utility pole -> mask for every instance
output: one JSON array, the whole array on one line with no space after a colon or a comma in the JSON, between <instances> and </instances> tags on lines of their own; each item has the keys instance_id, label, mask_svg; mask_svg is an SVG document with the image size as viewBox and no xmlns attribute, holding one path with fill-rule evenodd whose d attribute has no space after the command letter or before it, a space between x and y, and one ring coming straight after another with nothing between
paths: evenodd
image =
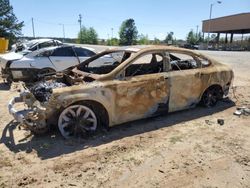
<instances>
[{"instance_id":1,"label":"utility pole","mask_svg":"<svg viewBox=\"0 0 250 188\"><path fill-rule=\"evenodd\" d=\"M78 21L80 25L80 44L82 40L82 34L81 30L82 26L82 16L83 15L79 14L79 20Z\"/></svg>"},{"instance_id":2,"label":"utility pole","mask_svg":"<svg viewBox=\"0 0 250 188\"><path fill-rule=\"evenodd\" d=\"M79 20L78 21L80 25L80 30L81 32L82 25L81 27L82 21L82 16L83 15L79 14Z\"/></svg>"},{"instance_id":3,"label":"utility pole","mask_svg":"<svg viewBox=\"0 0 250 188\"><path fill-rule=\"evenodd\" d=\"M211 28L210 24L211 25L210 21L211 23L212 14L212 10L215 3L219 4L223 3L221 2L223 1L215 1L217 2L213 3L210 4L210 12L209 16L208 31L208 35L207 46L207 50L208 48L210 37L210 26Z\"/></svg>"},{"instance_id":4,"label":"utility pole","mask_svg":"<svg viewBox=\"0 0 250 188\"><path fill-rule=\"evenodd\" d=\"M63 25L63 32L64 42L65 40L65 34L64 23Z\"/></svg>"},{"instance_id":5,"label":"utility pole","mask_svg":"<svg viewBox=\"0 0 250 188\"><path fill-rule=\"evenodd\" d=\"M198 28L199 26L197 24L196 29L196 38L198 38Z\"/></svg>"},{"instance_id":6,"label":"utility pole","mask_svg":"<svg viewBox=\"0 0 250 188\"><path fill-rule=\"evenodd\" d=\"M35 32L34 25L33 16L32 19L32 26L33 36L35 39Z\"/></svg>"},{"instance_id":7,"label":"utility pole","mask_svg":"<svg viewBox=\"0 0 250 188\"><path fill-rule=\"evenodd\" d=\"M60 24L58 25L62 25L63 33L63 42L65 42L65 33L64 24Z\"/></svg>"},{"instance_id":8,"label":"utility pole","mask_svg":"<svg viewBox=\"0 0 250 188\"><path fill-rule=\"evenodd\" d=\"M111 28L111 45L113 45L113 39L112 41L113 37L113 28Z\"/></svg>"}]
</instances>

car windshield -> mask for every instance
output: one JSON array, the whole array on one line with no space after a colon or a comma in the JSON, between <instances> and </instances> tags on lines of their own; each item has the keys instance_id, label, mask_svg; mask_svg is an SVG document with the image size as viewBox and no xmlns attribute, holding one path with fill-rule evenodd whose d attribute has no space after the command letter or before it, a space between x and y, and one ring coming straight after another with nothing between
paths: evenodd
<instances>
[{"instance_id":1,"label":"car windshield","mask_svg":"<svg viewBox=\"0 0 250 188\"><path fill-rule=\"evenodd\" d=\"M133 52L129 51L122 50L120 51L110 52L99 54L80 64L80 66L78 66L78 69L84 72L86 72L96 74L106 74L110 72L116 68L119 65L130 57Z\"/></svg>"}]
</instances>

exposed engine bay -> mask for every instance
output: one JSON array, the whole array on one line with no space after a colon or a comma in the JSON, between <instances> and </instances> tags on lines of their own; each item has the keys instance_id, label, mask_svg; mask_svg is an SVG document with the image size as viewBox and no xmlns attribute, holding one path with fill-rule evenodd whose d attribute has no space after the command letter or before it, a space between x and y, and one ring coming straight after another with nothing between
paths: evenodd
<instances>
[{"instance_id":1,"label":"exposed engine bay","mask_svg":"<svg viewBox=\"0 0 250 188\"><path fill-rule=\"evenodd\" d=\"M53 80L54 81L50 81L40 82L36 83L35 85L30 88L30 92L33 93L34 96L38 101L43 102L48 101L52 93L52 89L66 87L67 85L61 82L57 82Z\"/></svg>"}]
</instances>

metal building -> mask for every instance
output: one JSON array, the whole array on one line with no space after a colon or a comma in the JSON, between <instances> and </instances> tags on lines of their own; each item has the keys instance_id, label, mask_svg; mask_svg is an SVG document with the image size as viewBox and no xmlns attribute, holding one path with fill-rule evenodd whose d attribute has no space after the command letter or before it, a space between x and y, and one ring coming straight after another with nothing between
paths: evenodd
<instances>
[{"instance_id":1,"label":"metal building","mask_svg":"<svg viewBox=\"0 0 250 188\"><path fill-rule=\"evenodd\" d=\"M209 20L203 20L202 27L202 32L205 33L217 33L217 37L216 39L218 43L219 39L221 33L226 34L225 41L227 44L228 42L228 33L230 36L230 43L232 43L234 34L242 34L242 38L243 40L243 35L246 34L250 33L250 13L243 13L239 14L232 15L216 18Z\"/></svg>"}]
</instances>

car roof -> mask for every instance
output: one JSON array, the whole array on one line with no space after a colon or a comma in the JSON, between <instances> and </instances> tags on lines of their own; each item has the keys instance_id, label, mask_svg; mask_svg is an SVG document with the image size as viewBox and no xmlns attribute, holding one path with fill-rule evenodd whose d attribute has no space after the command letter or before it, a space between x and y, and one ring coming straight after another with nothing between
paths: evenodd
<instances>
[{"instance_id":1,"label":"car roof","mask_svg":"<svg viewBox=\"0 0 250 188\"><path fill-rule=\"evenodd\" d=\"M46 39L34 39L27 42L41 43L46 42L53 40L55 39L44 38Z\"/></svg>"},{"instance_id":2,"label":"car roof","mask_svg":"<svg viewBox=\"0 0 250 188\"><path fill-rule=\"evenodd\" d=\"M59 43L63 43L61 41L47 38L43 39L35 39L28 41L24 42L24 44L28 47L32 47L32 46L46 42L53 41L57 41Z\"/></svg>"}]
</instances>

